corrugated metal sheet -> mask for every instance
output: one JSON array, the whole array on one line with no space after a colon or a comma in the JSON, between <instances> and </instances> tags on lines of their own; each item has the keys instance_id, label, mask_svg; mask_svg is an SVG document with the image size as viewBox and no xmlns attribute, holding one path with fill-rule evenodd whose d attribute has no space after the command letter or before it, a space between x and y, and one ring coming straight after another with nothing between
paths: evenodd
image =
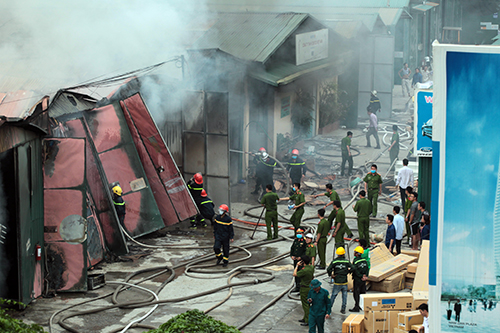
<instances>
[{"instance_id":1,"label":"corrugated metal sheet","mask_svg":"<svg viewBox=\"0 0 500 333\"><path fill-rule=\"evenodd\" d=\"M205 5L210 9L218 11L276 11L280 11L284 12L289 11L308 12L312 13L314 8L343 7L376 8L403 8L409 6L410 0L352 0L348 1L344 0L330 0L326 1L322 0L288 0L277 5L275 1L263 0L252 0L251 5L248 0L206 0Z\"/></svg>"},{"instance_id":2,"label":"corrugated metal sheet","mask_svg":"<svg viewBox=\"0 0 500 333\"><path fill-rule=\"evenodd\" d=\"M361 20L352 20L341 19L337 20L328 20L323 23L329 27L335 32L340 35L348 39L357 37L359 33L368 32L370 31L363 23Z\"/></svg>"},{"instance_id":3,"label":"corrugated metal sheet","mask_svg":"<svg viewBox=\"0 0 500 333\"><path fill-rule=\"evenodd\" d=\"M361 21L366 27L370 32L373 31L377 23L384 25L380 18L378 12L372 12L360 13L354 12L349 9L346 9L346 12L330 13L326 13L317 17L323 21L326 25L330 26L328 23L332 22L332 19L335 22L341 20L357 21Z\"/></svg>"},{"instance_id":4,"label":"corrugated metal sheet","mask_svg":"<svg viewBox=\"0 0 500 333\"><path fill-rule=\"evenodd\" d=\"M201 37L194 44L191 49L195 50L210 49L218 49L240 59L259 62L265 62L297 28L309 15L300 13L224 13L212 27Z\"/></svg>"},{"instance_id":5,"label":"corrugated metal sheet","mask_svg":"<svg viewBox=\"0 0 500 333\"><path fill-rule=\"evenodd\" d=\"M0 96L1 99L0 104L0 116L4 116L7 118L22 119L30 115L34 109L34 105L41 100L43 96L33 91L28 91L21 90L17 91L6 92Z\"/></svg>"}]
</instances>

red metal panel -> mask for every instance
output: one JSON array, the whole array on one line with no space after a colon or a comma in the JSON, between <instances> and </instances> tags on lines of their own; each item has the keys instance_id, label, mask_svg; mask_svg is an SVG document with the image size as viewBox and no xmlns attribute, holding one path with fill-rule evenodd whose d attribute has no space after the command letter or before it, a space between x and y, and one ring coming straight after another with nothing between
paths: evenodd
<instances>
[{"instance_id":1,"label":"red metal panel","mask_svg":"<svg viewBox=\"0 0 500 333\"><path fill-rule=\"evenodd\" d=\"M108 150L117 146L122 141L121 128L120 122L115 112L113 104L97 109L92 110L92 117L86 118L93 138L94 144L98 153Z\"/></svg>"},{"instance_id":2,"label":"red metal panel","mask_svg":"<svg viewBox=\"0 0 500 333\"><path fill-rule=\"evenodd\" d=\"M156 201L162 212L162 216L166 225L171 225L197 214L196 207L190 195L175 163L157 128L155 123L141 97L140 94L136 94L131 97L121 102L127 123L133 134L133 138L140 155L143 165L154 166L146 168L147 175L153 189ZM170 212L172 205L177 213L178 218L174 220L174 215ZM163 188L157 186L159 182L153 182L152 179L157 179L160 178Z\"/></svg>"},{"instance_id":3,"label":"red metal panel","mask_svg":"<svg viewBox=\"0 0 500 333\"><path fill-rule=\"evenodd\" d=\"M87 280L85 256L85 252L83 244L69 244L63 242L47 243L47 255L54 261L49 270L47 279L49 282L49 288L59 291L79 291L87 289Z\"/></svg>"},{"instance_id":4,"label":"red metal panel","mask_svg":"<svg viewBox=\"0 0 500 333\"><path fill-rule=\"evenodd\" d=\"M83 185L85 173L85 140L63 140L53 139L46 141L45 150L44 177L44 188L66 188L75 187Z\"/></svg>"},{"instance_id":5,"label":"red metal panel","mask_svg":"<svg viewBox=\"0 0 500 333\"><path fill-rule=\"evenodd\" d=\"M48 230L52 230L55 232L44 232L44 240L47 242L54 242L63 241L59 231L59 227L64 218L70 215L82 215L83 203L83 193L78 190L65 190L53 189L55 190L46 189L44 192L44 225Z\"/></svg>"}]
</instances>

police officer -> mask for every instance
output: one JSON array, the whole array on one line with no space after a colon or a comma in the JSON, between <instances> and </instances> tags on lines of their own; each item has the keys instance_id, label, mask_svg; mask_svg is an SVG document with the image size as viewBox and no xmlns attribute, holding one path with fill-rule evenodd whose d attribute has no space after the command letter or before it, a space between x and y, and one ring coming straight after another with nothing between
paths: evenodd
<instances>
[{"instance_id":1,"label":"police officer","mask_svg":"<svg viewBox=\"0 0 500 333\"><path fill-rule=\"evenodd\" d=\"M354 308L349 310L351 312L357 312L361 311L359 304L360 294L366 294L366 281L368 277L369 273L369 268L366 259L362 258L364 251L363 247L357 246L354 251L354 255L355 257L352 264L353 286L353 295L355 303Z\"/></svg>"},{"instance_id":2,"label":"police officer","mask_svg":"<svg viewBox=\"0 0 500 333\"><path fill-rule=\"evenodd\" d=\"M337 248L343 246L344 242L344 236L348 229L350 231L345 221L345 213L343 209L342 209L340 205L340 201L334 201L334 210L336 210L336 219L335 226L333 234L333 236L335 240L335 248Z\"/></svg>"},{"instance_id":3,"label":"police officer","mask_svg":"<svg viewBox=\"0 0 500 333\"><path fill-rule=\"evenodd\" d=\"M329 294L327 290L321 288L321 283L317 278L311 281L310 288L307 298L310 305L309 320L309 332L312 333L316 332L316 326L319 333L324 333L324 322L326 317L326 319L330 318L331 308Z\"/></svg>"},{"instance_id":4,"label":"police officer","mask_svg":"<svg viewBox=\"0 0 500 333\"><path fill-rule=\"evenodd\" d=\"M353 210L357 213L357 218L358 216L357 222L359 235L359 239L365 239L367 243L369 240L369 231L370 221L369 217L372 212L372 205L370 201L366 198L366 194L365 190L361 190L359 194L360 200L356 202L353 206Z\"/></svg>"},{"instance_id":5,"label":"police officer","mask_svg":"<svg viewBox=\"0 0 500 333\"><path fill-rule=\"evenodd\" d=\"M377 165L372 164L370 172L365 176L363 180L365 183L365 190L368 194L368 200L371 202L373 210L372 211L372 216L376 218L377 210L377 203L378 197L382 192L382 183L383 183L381 175L377 171Z\"/></svg>"},{"instance_id":6,"label":"police officer","mask_svg":"<svg viewBox=\"0 0 500 333\"><path fill-rule=\"evenodd\" d=\"M302 255L299 259L298 263L293 272L293 276L300 280L300 298L304 314L303 318L298 321L301 322L301 326L308 326L309 318L309 314L310 306L307 300L307 297L310 290L310 284L314 277L314 267L311 263L311 258L306 255Z\"/></svg>"},{"instance_id":7,"label":"police officer","mask_svg":"<svg viewBox=\"0 0 500 333\"><path fill-rule=\"evenodd\" d=\"M305 196L300 190L300 183L294 183L292 189L292 196L284 198L280 198L280 200L290 200L294 201L293 210L295 210L291 217L290 216L290 221L296 230L300 227L302 218L304 213L305 200Z\"/></svg>"},{"instance_id":8,"label":"police officer","mask_svg":"<svg viewBox=\"0 0 500 333\"><path fill-rule=\"evenodd\" d=\"M293 262L295 268L300 260L301 256L305 255L306 251L306 242L304 238L304 232L305 230L301 228L298 228L296 232L296 237L293 242L290 251L291 258ZM300 290L300 279L297 277L295 277L295 289L291 292L299 292Z\"/></svg>"},{"instance_id":9,"label":"police officer","mask_svg":"<svg viewBox=\"0 0 500 333\"><path fill-rule=\"evenodd\" d=\"M126 210L125 203L122 197L122 188L118 185L117 185L112 188L113 196L113 200L114 206L120 223L125 229L124 220L126 214Z\"/></svg>"},{"instance_id":10,"label":"police officer","mask_svg":"<svg viewBox=\"0 0 500 333\"><path fill-rule=\"evenodd\" d=\"M329 224L328 220L324 218L325 213L325 209L318 209L318 217L320 221L317 228L317 236L316 240L314 244L317 247L319 259L319 263L316 266L316 268L321 269L326 269L326 238L328 234L329 228Z\"/></svg>"},{"instance_id":11,"label":"police officer","mask_svg":"<svg viewBox=\"0 0 500 333\"><path fill-rule=\"evenodd\" d=\"M302 179L302 176L306 174L306 169L305 162L299 157L299 153L298 149L293 149L292 151L292 155L288 163L287 169L289 172L292 184L296 184L296 183L300 184Z\"/></svg>"},{"instance_id":12,"label":"police officer","mask_svg":"<svg viewBox=\"0 0 500 333\"><path fill-rule=\"evenodd\" d=\"M306 245L306 252L305 254L311 258L311 265L313 265L314 266L317 253L317 249L313 241L314 237L313 234L309 233L305 235Z\"/></svg>"},{"instance_id":13,"label":"police officer","mask_svg":"<svg viewBox=\"0 0 500 333\"><path fill-rule=\"evenodd\" d=\"M265 193L265 187L268 183L272 185L272 190L275 191L273 183L273 177L274 169L276 166L276 162L274 159L270 158L265 148L261 147L258 154L255 155L254 162L256 165L256 183L255 188L252 194L257 194L260 186L262 189L264 195Z\"/></svg>"},{"instance_id":14,"label":"police officer","mask_svg":"<svg viewBox=\"0 0 500 333\"><path fill-rule=\"evenodd\" d=\"M394 160L398 158L400 146L399 141L398 125L393 125L393 135L391 139L391 144L389 148L390 156L390 162L392 166L391 171L395 170L395 162L393 165Z\"/></svg>"},{"instance_id":15,"label":"police officer","mask_svg":"<svg viewBox=\"0 0 500 333\"><path fill-rule=\"evenodd\" d=\"M322 208L325 209L336 200L340 201L340 197L337 192L333 189L333 187L331 183L329 183L325 185L326 192L323 194L317 194L312 197L316 198L323 195L327 197L330 201ZM334 219L335 219L336 214L336 210L332 210L332 211L328 217L329 226L329 230L330 230Z\"/></svg>"},{"instance_id":16,"label":"police officer","mask_svg":"<svg viewBox=\"0 0 500 333\"><path fill-rule=\"evenodd\" d=\"M230 248L230 242L234 242L234 233L232 220L228 213L229 209L226 204L222 204L219 208L218 213L214 219L214 250L217 260L216 264L218 265L222 260L223 264L222 267L227 267L228 263L229 254ZM221 246L223 250L222 249L223 253L221 253Z\"/></svg>"},{"instance_id":17,"label":"police officer","mask_svg":"<svg viewBox=\"0 0 500 333\"><path fill-rule=\"evenodd\" d=\"M341 166L341 176L345 175L344 171L346 162L349 164L348 169L347 176L350 176L352 174L353 164L353 160L351 150L351 141L353 134L351 131L347 131L347 136L342 139L341 142L342 161Z\"/></svg>"},{"instance_id":18,"label":"police officer","mask_svg":"<svg viewBox=\"0 0 500 333\"><path fill-rule=\"evenodd\" d=\"M261 205L265 207L266 211L265 216L265 220L267 228L267 240L275 239L278 238L278 222L277 203L280 200L277 194L273 192L273 186L270 184L266 184L266 192L260 201ZM272 223L274 233L272 232L271 227Z\"/></svg>"},{"instance_id":19,"label":"police officer","mask_svg":"<svg viewBox=\"0 0 500 333\"><path fill-rule=\"evenodd\" d=\"M342 292L342 300L341 313L345 315L345 311L347 303L347 298L348 280L347 276L351 268L351 263L345 257L345 249L342 247L338 247L336 250L337 257L331 262L327 269L327 272L329 276L333 277L334 281L334 285L332 290L330 307L332 307L334 303L336 297L339 292Z\"/></svg>"}]
</instances>

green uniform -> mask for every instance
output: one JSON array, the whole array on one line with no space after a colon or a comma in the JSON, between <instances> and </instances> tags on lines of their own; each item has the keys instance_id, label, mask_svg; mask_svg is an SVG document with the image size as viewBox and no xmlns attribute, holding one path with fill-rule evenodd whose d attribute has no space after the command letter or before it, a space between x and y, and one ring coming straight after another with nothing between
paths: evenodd
<instances>
[{"instance_id":1,"label":"green uniform","mask_svg":"<svg viewBox=\"0 0 500 333\"><path fill-rule=\"evenodd\" d=\"M352 155L349 155L348 146L350 147L351 145L351 138L347 136L341 140L342 164L341 162L341 175L344 176L345 163L347 162L349 164L348 171L347 175L351 175L353 166L353 162Z\"/></svg>"},{"instance_id":2,"label":"green uniform","mask_svg":"<svg viewBox=\"0 0 500 333\"><path fill-rule=\"evenodd\" d=\"M329 224L327 219L323 218L318 224L317 233L320 234L320 238L318 242L317 243L317 247L319 259L320 262L318 264L323 270L326 266L326 238L328 234L329 228L328 229Z\"/></svg>"},{"instance_id":3,"label":"green uniform","mask_svg":"<svg viewBox=\"0 0 500 333\"><path fill-rule=\"evenodd\" d=\"M330 299L328 291L322 288L321 288L318 292L311 288L307 296L308 299L311 299L311 303L309 317L309 332L316 332L316 325L318 328L318 333L324 333L324 323L326 314L331 315L331 310Z\"/></svg>"},{"instance_id":4,"label":"green uniform","mask_svg":"<svg viewBox=\"0 0 500 333\"><path fill-rule=\"evenodd\" d=\"M300 297L302 305L304 311L304 315L303 320L308 324L310 306L307 300L307 296L309 292L310 288L310 284L314 277L314 267L311 265L305 265L301 270L297 272L297 277L300 278Z\"/></svg>"},{"instance_id":5,"label":"green uniform","mask_svg":"<svg viewBox=\"0 0 500 333\"><path fill-rule=\"evenodd\" d=\"M335 236L335 249L341 246L343 246L344 240L344 235L347 231L348 230L350 231L345 221L345 213L343 209L339 208L337 212L335 226L334 225L334 230L335 232L336 225L340 222L340 226Z\"/></svg>"},{"instance_id":6,"label":"green uniform","mask_svg":"<svg viewBox=\"0 0 500 333\"><path fill-rule=\"evenodd\" d=\"M295 238L292 244L290 252L290 255L294 257L301 257L301 256L306 254L306 248L307 244L304 239L305 238Z\"/></svg>"},{"instance_id":7,"label":"green uniform","mask_svg":"<svg viewBox=\"0 0 500 333\"><path fill-rule=\"evenodd\" d=\"M377 173L372 174L371 172L364 177L363 182L367 183L368 195L368 199L372 204L372 208L373 208L372 212L373 216L376 216L377 212L377 202L380 188L380 184L382 184L383 183L381 175Z\"/></svg>"},{"instance_id":8,"label":"green uniform","mask_svg":"<svg viewBox=\"0 0 500 333\"><path fill-rule=\"evenodd\" d=\"M302 217L304 213L304 206L300 206L302 207L295 209L295 210L290 219L290 220L296 231L300 226ZM294 200L295 206L297 206L305 202L305 197L303 193L299 191L291 196L290 195L290 200Z\"/></svg>"},{"instance_id":9,"label":"green uniform","mask_svg":"<svg viewBox=\"0 0 500 333\"><path fill-rule=\"evenodd\" d=\"M311 260L316 257L317 253L317 247L312 243L306 245L306 250L305 255L309 256L311 259Z\"/></svg>"},{"instance_id":10,"label":"green uniform","mask_svg":"<svg viewBox=\"0 0 500 333\"><path fill-rule=\"evenodd\" d=\"M268 192L263 196L261 200L261 204L264 204L266 211L265 216L265 220L267 228L267 239L269 240L278 237L278 223L277 202L280 200L277 194L273 192ZM273 227L274 235L271 229L271 223Z\"/></svg>"},{"instance_id":11,"label":"green uniform","mask_svg":"<svg viewBox=\"0 0 500 333\"><path fill-rule=\"evenodd\" d=\"M372 212L372 205L369 200L365 198L361 198L354 206L354 211L357 212L358 219L357 223L358 227L359 237L361 239L365 239L369 243L369 230L370 222L369 217Z\"/></svg>"},{"instance_id":12,"label":"green uniform","mask_svg":"<svg viewBox=\"0 0 500 333\"><path fill-rule=\"evenodd\" d=\"M390 150L390 160L391 164L392 164L394 160L398 158L399 152L399 133L396 132L395 134L394 132L391 141L391 146L394 141L394 144ZM395 166L394 166L390 169L393 170L395 169Z\"/></svg>"},{"instance_id":13,"label":"green uniform","mask_svg":"<svg viewBox=\"0 0 500 333\"><path fill-rule=\"evenodd\" d=\"M347 276L349 273L349 271L352 266L349 260L346 259L344 255L340 255L331 262L327 269L328 276L332 276L332 272L334 275L334 283L338 285L348 285L348 280Z\"/></svg>"},{"instance_id":14,"label":"green uniform","mask_svg":"<svg viewBox=\"0 0 500 333\"><path fill-rule=\"evenodd\" d=\"M341 203L341 201L340 197L336 191L334 190L332 190L331 194L327 192L324 193L325 196L329 198L331 202L333 202L337 200Z\"/></svg>"}]
</instances>

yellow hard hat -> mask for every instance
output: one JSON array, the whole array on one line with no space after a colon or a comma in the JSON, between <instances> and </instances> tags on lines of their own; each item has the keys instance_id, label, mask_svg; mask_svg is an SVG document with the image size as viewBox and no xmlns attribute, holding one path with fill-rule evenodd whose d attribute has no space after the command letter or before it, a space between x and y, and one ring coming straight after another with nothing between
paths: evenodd
<instances>
[{"instance_id":1,"label":"yellow hard hat","mask_svg":"<svg viewBox=\"0 0 500 333\"><path fill-rule=\"evenodd\" d=\"M336 249L336 254L339 255L344 255L345 253L345 249L342 247L340 247Z\"/></svg>"},{"instance_id":2,"label":"yellow hard hat","mask_svg":"<svg viewBox=\"0 0 500 333\"><path fill-rule=\"evenodd\" d=\"M120 196L122 195L122 191L121 187L117 185L118 186L114 186L112 189L113 193L114 193Z\"/></svg>"},{"instance_id":3,"label":"yellow hard hat","mask_svg":"<svg viewBox=\"0 0 500 333\"><path fill-rule=\"evenodd\" d=\"M359 253L362 254L364 253L364 251L363 247L359 246L357 246L354 250L354 251Z\"/></svg>"}]
</instances>

